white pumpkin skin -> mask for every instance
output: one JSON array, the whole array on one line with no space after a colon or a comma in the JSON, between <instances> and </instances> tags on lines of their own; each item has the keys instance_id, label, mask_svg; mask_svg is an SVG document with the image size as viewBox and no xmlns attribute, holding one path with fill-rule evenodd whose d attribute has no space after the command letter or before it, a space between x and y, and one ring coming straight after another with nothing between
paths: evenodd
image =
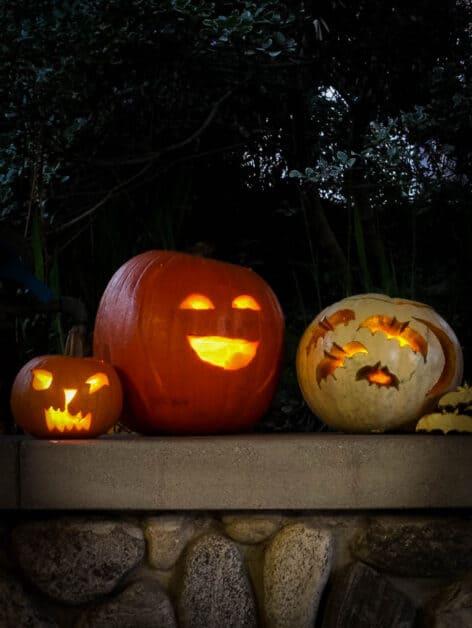
<instances>
[{"instance_id":1,"label":"white pumpkin skin","mask_svg":"<svg viewBox=\"0 0 472 628\"><path fill-rule=\"evenodd\" d=\"M382 432L404 427L413 422L434 406L440 396L456 387L462 381L463 361L461 347L451 327L429 306L404 299L394 299L382 294L363 294L346 298L328 307L319 314L306 330L299 344L297 355L297 374L300 387L305 400L314 413L330 426L345 432ZM370 325L367 321L379 315L397 326L397 336L389 338L385 330L372 331L361 324ZM379 374L376 378L391 379L390 385L373 383L364 378L368 368L378 364L388 375ZM339 348L353 349L352 357L345 356ZM404 332L398 332L401 323L406 324ZM341 360L334 362L332 351Z\"/></svg>"}]
</instances>

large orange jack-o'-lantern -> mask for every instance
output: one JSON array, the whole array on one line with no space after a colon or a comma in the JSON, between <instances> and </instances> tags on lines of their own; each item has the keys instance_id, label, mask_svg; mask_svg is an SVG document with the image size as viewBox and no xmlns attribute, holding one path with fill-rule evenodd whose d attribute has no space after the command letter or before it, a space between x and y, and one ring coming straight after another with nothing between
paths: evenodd
<instances>
[{"instance_id":1,"label":"large orange jack-o'-lantern","mask_svg":"<svg viewBox=\"0 0 472 628\"><path fill-rule=\"evenodd\" d=\"M252 426L267 409L275 389L280 366L283 338L283 316L277 299L269 287L257 274L246 268L180 253L164 251L150 251L128 261L115 274L104 292L97 315L94 336L94 354L111 362L118 369L125 388L127 409L124 420L132 429L145 433L169 432L174 433L208 433L239 431Z\"/></svg>"},{"instance_id":2,"label":"large orange jack-o'-lantern","mask_svg":"<svg viewBox=\"0 0 472 628\"><path fill-rule=\"evenodd\" d=\"M323 310L308 327L300 342L297 354L297 375L304 398L312 410L327 424L341 430L351 432L380 432L406 426L414 421L432 407L441 395L457 386L462 376L462 352L455 334L446 322L429 306L412 301L391 298L376 293L349 297Z\"/></svg>"},{"instance_id":3,"label":"large orange jack-o'-lantern","mask_svg":"<svg viewBox=\"0 0 472 628\"><path fill-rule=\"evenodd\" d=\"M91 438L107 432L118 419L122 408L122 394L121 385L117 374L112 366L98 359L52 355L38 357L25 364L15 378L11 395L11 405L13 416L18 424L24 431L37 437L54 439Z\"/></svg>"}]
</instances>

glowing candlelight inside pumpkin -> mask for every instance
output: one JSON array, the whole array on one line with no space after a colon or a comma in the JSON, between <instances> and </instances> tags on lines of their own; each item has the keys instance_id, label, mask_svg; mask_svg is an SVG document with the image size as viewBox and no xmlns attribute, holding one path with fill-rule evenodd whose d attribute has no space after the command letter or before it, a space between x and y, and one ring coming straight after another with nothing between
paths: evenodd
<instances>
[{"instance_id":1,"label":"glowing candlelight inside pumpkin","mask_svg":"<svg viewBox=\"0 0 472 628\"><path fill-rule=\"evenodd\" d=\"M366 366L358 370L356 377L356 380L364 380L368 381L370 385L375 384L380 387L394 387L398 389L399 383L398 377L389 370L387 366L381 367L379 361L373 366Z\"/></svg>"},{"instance_id":2,"label":"glowing candlelight inside pumpkin","mask_svg":"<svg viewBox=\"0 0 472 628\"><path fill-rule=\"evenodd\" d=\"M393 378L391 374L388 374L381 370L377 370L370 373L367 377L368 381L379 385L388 386L392 384Z\"/></svg>"},{"instance_id":3,"label":"glowing candlelight inside pumpkin","mask_svg":"<svg viewBox=\"0 0 472 628\"><path fill-rule=\"evenodd\" d=\"M329 352L327 351L324 352L325 357L320 362L317 368L316 374L318 386L322 381L332 374L335 379L335 371L339 368L344 368L346 359L351 358L360 353L368 353L366 347L361 343L353 340L342 347L335 343L334 343Z\"/></svg>"},{"instance_id":4,"label":"glowing candlelight inside pumpkin","mask_svg":"<svg viewBox=\"0 0 472 628\"><path fill-rule=\"evenodd\" d=\"M424 337L409 326L409 321L401 322L396 317L392 317L380 315L376 315L368 318L360 324L359 329L365 328L370 330L372 334L379 332L383 333L387 339L393 339L397 341L401 347L409 347L414 353L420 353L425 361L428 350L428 345Z\"/></svg>"},{"instance_id":5,"label":"glowing candlelight inside pumpkin","mask_svg":"<svg viewBox=\"0 0 472 628\"><path fill-rule=\"evenodd\" d=\"M215 366L228 370L237 370L245 367L252 361L256 354L259 342L255 341L251 342L243 339L238 339L221 336L188 336L189 344L201 360Z\"/></svg>"}]
</instances>

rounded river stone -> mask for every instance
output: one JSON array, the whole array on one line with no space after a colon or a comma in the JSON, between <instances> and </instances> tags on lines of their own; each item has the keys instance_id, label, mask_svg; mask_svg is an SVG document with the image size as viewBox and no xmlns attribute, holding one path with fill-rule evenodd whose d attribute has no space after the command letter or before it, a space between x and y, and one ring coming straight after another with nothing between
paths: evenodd
<instances>
[{"instance_id":1,"label":"rounded river stone","mask_svg":"<svg viewBox=\"0 0 472 628\"><path fill-rule=\"evenodd\" d=\"M351 548L354 556L382 572L398 576L417 577L448 577L464 573L472 569L472 518L459 518L435 519L419 518L405 521L387 520L374 521L354 539Z\"/></svg>"},{"instance_id":2,"label":"rounded river stone","mask_svg":"<svg viewBox=\"0 0 472 628\"><path fill-rule=\"evenodd\" d=\"M313 628L321 595L331 571L333 552L333 538L329 530L312 528L300 523L285 526L274 538L266 550L264 562L264 592L266 623L269 628Z\"/></svg>"},{"instance_id":3,"label":"rounded river stone","mask_svg":"<svg viewBox=\"0 0 472 628\"><path fill-rule=\"evenodd\" d=\"M155 580L147 579L134 582L113 598L96 607L89 610L83 615L76 628L177 628L173 607L167 595Z\"/></svg>"},{"instance_id":4,"label":"rounded river stone","mask_svg":"<svg viewBox=\"0 0 472 628\"><path fill-rule=\"evenodd\" d=\"M189 545L184 560L181 587L178 604L179 625L184 628L257 628L256 607L249 579L238 547L231 541L217 534L205 534Z\"/></svg>"},{"instance_id":5,"label":"rounded river stone","mask_svg":"<svg viewBox=\"0 0 472 628\"><path fill-rule=\"evenodd\" d=\"M88 520L77 518L62 518L60 519L29 522L20 524L13 530L13 540L16 554L21 568L30 581L44 593L54 599L63 603L76 604L92 601L105 594L112 592L123 576L140 563L144 556L145 546L142 530L136 526L125 522L109 520Z\"/></svg>"},{"instance_id":6,"label":"rounded river stone","mask_svg":"<svg viewBox=\"0 0 472 628\"><path fill-rule=\"evenodd\" d=\"M0 626L7 628L19 627L38 628L56 628L57 624L52 619L48 617L37 607L35 603L25 591L21 583L13 576L0 570Z\"/></svg>"}]
</instances>

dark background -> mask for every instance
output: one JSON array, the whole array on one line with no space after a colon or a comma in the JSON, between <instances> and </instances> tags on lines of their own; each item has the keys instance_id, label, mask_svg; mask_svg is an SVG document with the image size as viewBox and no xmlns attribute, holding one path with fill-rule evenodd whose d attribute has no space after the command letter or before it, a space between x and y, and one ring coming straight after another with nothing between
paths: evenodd
<instances>
[{"instance_id":1,"label":"dark background","mask_svg":"<svg viewBox=\"0 0 472 628\"><path fill-rule=\"evenodd\" d=\"M0 265L19 259L58 296L74 296L85 302L92 323L102 291L115 270L132 255L154 247L183 250L251 266L272 285L285 311L287 326L286 366L276 402L262 429L312 430L320 427L300 400L294 370L294 353L302 331L321 308L348 294L373 291L424 301L434 306L454 328L464 348L467 375L470 380L472 223L470 182L472 157L471 16L468 2L380 2L376 0L297 2L211 2L204 0L105 0L0 2L0 244ZM33 354L62 351L69 320L66 316L37 313L37 299L17 281L3 277L0 290L4 310L0 318L2 339L2 416L7 415L8 388L16 369Z\"/></svg>"}]
</instances>

